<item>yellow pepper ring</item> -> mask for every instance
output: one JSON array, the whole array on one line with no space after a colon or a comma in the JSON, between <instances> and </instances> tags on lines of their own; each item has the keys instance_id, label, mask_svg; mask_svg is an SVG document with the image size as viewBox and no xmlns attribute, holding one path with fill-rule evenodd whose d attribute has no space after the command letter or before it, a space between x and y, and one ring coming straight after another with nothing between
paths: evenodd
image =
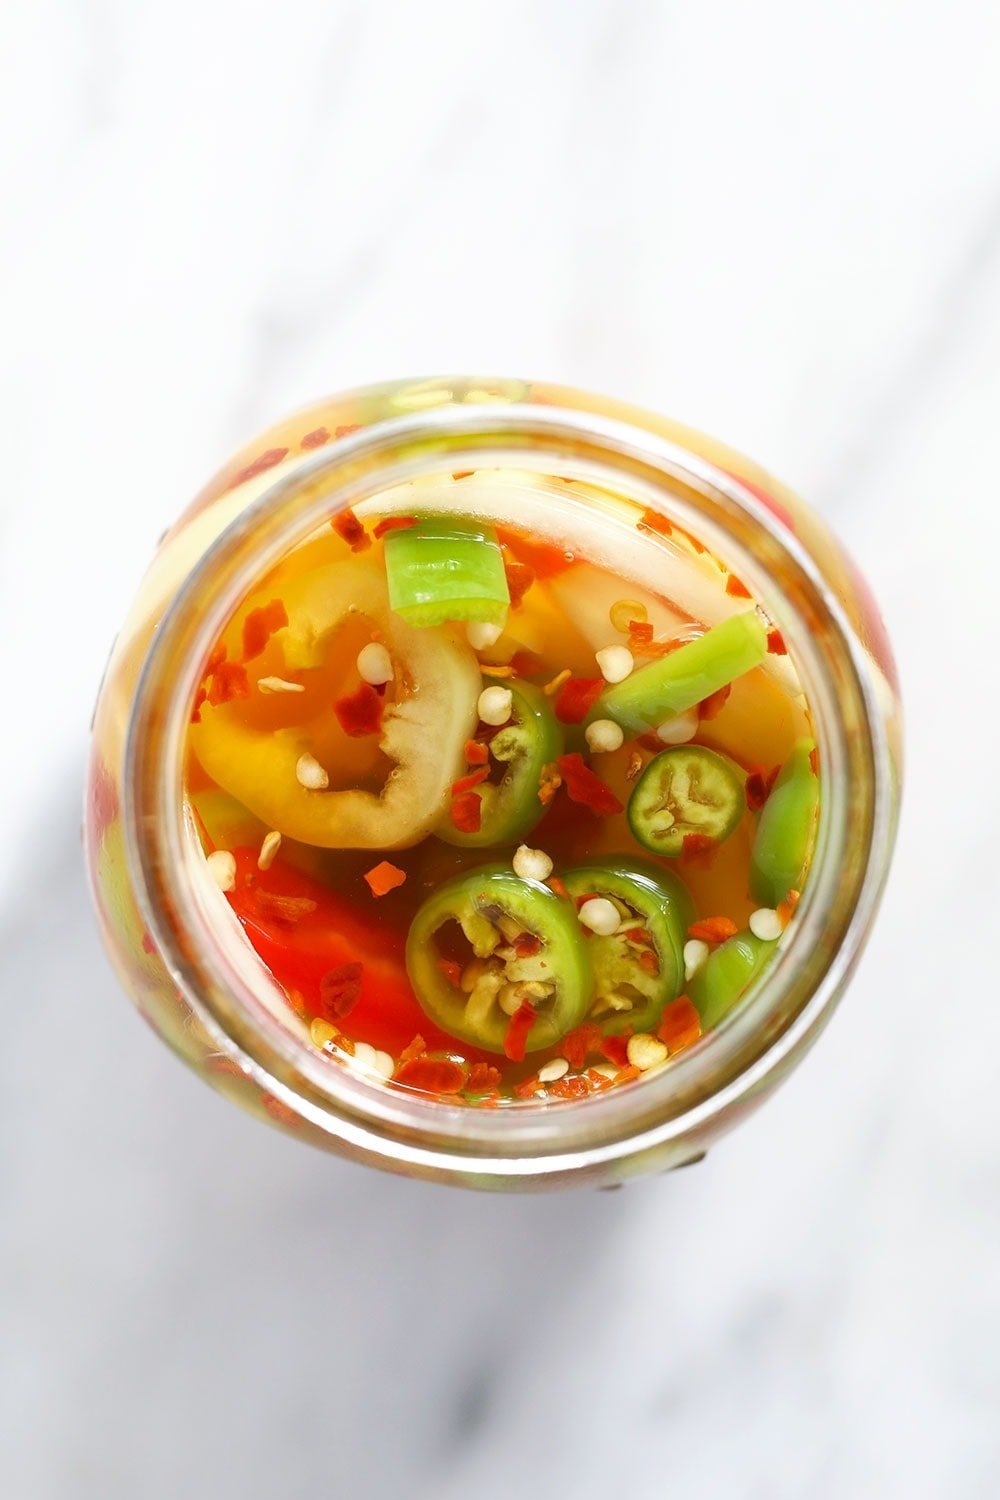
<instances>
[{"instance_id":1,"label":"yellow pepper ring","mask_svg":"<svg viewBox=\"0 0 1000 1500\"><path fill-rule=\"evenodd\" d=\"M379 628L397 669L395 699L386 706L378 745L394 765L379 793L355 789L312 791L299 784L295 770L300 757L310 751L307 725L267 731L248 726L231 706L202 709L202 722L191 726L191 743L200 764L216 783L239 800L268 827L298 841L325 848L402 848L419 842L441 819L452 783L464 772L464 743L475 731L481 677L472 649L444 629L413 628L389 610L386 580L369 562L350 559L314 570L282 586L281 595L290 621L280 636L288 669L321 665L337 626L351 613L363 614Z\"/></svg>"}]
</instances>

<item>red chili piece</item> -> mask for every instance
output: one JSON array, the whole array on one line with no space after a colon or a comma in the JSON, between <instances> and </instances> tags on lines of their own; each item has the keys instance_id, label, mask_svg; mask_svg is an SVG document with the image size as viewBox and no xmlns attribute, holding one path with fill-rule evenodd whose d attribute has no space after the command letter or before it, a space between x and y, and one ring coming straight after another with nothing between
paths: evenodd
<instances>
[{"instance_id":1,"label":"red chili piece","mask_svg":"<svg viewBox=\"0 0 1000 1500\"><path fill-rule=\"evenodd\" d=\"M441 1059L422 1056L407 1061L398 1068L394 1076L394 1081L428 1093L450 1095L458 1093L466 1086L466 1071L457 1063L449 1059Z\"/></svg>"},{"instance_id":2,"label":"red chili piece","mask_svg":"<svg viewBox=\"0 0 1000 1500\"><path fill-rule=\"evenodd\" d=\"M772 654L783 655L787 654L787 650L782 633L776 627L768 631L766 639L768 652Z\"/></svg>"},{"instance_id":3,"label":"red chili piece","mask_svg":"<svg viewBox=\"0 0 1000 1500\"><path fill-rule=\"evenodd\" d=\"M387 517L378 522L373 529L373 533L376 538L380 538L390 531L401 529L407 529L417 524L417 518L413 516L405 516L403 517Z\"/></svg>"},{"instance_id":4,"label":"red chili piece","mask_svg":"<svg viewBox=\"0 0 1000 1500\"><path fill-rule=\"evenodd\" d=\"M627 1064L627 1053L628 1035L603 1036L599 1044L599 1051L617 1068L624 1068Z\"/></svg>"},{"instance_id":5,"label":"red chili piece","mask_svg":"<svg viewBox=\"0 0 1000 1500\"><path fill-rule=\"evenodd\" d=\"M362 683L356 691L334 702L333 708L342 729L349 737L360 737L380 732L383 706L381 697L369 683Z\"/></svg>"},{"instance_id":6,"label":"red chili piece","mask_svg":"<svg viewBox=\"0 0 1000 1500\"><path fill-rule=\"evenodd\" d=\"M264 606L250 612L244 621L242 633L243 655L245 661L252 660L263 653L271 637L275 632L288 625L288 615L283 602L279 599L274 599Z\"/></svg>"},{"instance_id":7,"label":"red chili piece","mask_svg":"<svg viewBox=\"0 0 1000 1500\"><path fill-rule=\"evenodd\" d=\"M482 765L480 768L461 778L452 784L451 793L453 798L460 797L482 783L489 776L488 767Z\"/></svg>"},{"instance_id":8,"label":"red chili piece","mask_svg":"<svg viewBox=\"0 0 1000 1500\"><path fill-rule=\"evenodd\" d=\"M495 1066L484 1062L476 1062L471 1068L465 1086L466 1090L471 1093L489 1092L499 1087L501 1080L501 1074Z\"/></svg>"},{"instance_id":9,"label":"red chili piece","mask_svg":"<svg viewBox=\"0 0 1000 1500\"><path fill-rule=\"evenodd\" d=\"M556 716L563 722L569 724L577 724L582 723L605 687L604 678L577 678L571 677L564 683L557 696L554 704Z\"/></svg>"},{"instance_id":10,"label":"red chili piece","mask_svg":"<svg viewBox=\"0 0 1000 1500\"><path fill-rule=\"evenodd\" d=\"M602 1037L600 1029L594 1022L584 1022L564 1037L560 1045L560 1053L574 1069L581 1069L589 1054L599 1050Z\"/></svg>"},{"instance_id":11,"label":"red chili piece","mask_svg":"<svg viewBox=\"0 0 1000 1500\"><path fill-rule=\"evenodd\" d=\"M347 544L353 552L360 552L368 549L371 545L371 539L360 521L352 509L348 508L331 518L331 525L334 530Z\"/></svg>"},{"instance_id":12,"label":"red chili piece","mask_svg":"<svg viewBox=\"0 0 1000 1500\"><path fill-rule=\"evenodd\" d=\"M557 764L570 799L587 807L599 816L616 814L622 811L622 804L617 797L584 762L581 754L575 752L558 757Z\"/></svg>"},{"instance_id":13,"label":"red chili piece","mask_svg":"<svg viewBox=\"0 0 1000 1500\"><path fill-rule=\"evenodd\" d=\"M763 806L767 798L767 788L764 774L759 770L754 770L749 773L746 779L744 790L748 809L752 811L757 811Z\"/></svg>"},{"instance_id":14,"label":"red chili piece","mask_svg":"<svg viewBox=\"0 0 1000 1500\"><path fill-rule=\"evenodd\" d=\"M464 757L467 764L479 766L488 764L489 758L489 750L487 745L474 739L468 739L465 744Z\"/></svg>"},{"instance_id":15,"label":"red chili piece","mask_svg":"<svg viewBox=\"0 0 1000 1500\"><path fill-rule=\"evenodd\" d=\"M510 1061L521 1062L525 1055L527 1038L535 1022L536 1011L529 1001L525 1000L511 1018L504 1041L504 1053Z\"/></svg>"},{"instance_id":16,"label":"red chili piece","mask_svg":"<svg viewBox=\"0 0 1000 1500\"><path fill-rule=\"evenodd\" d=\"M249 697L249 680L245 669L241 664L222 661L213 674L208 691L208 702L213 705L220 705L235 699L243 699Z\"/></svg>"},{"instance_id":17,"label":"red chili piece","mask_svg":"<svg viewBox=\"0 0 1000 1500\"><path fill-rule=\"evenodd\" d=\"M231 489L262 473L279 463L286 457L289 451L288 447L268 449L243 469L238 472L231 482Z\"/></svg>"},{"instance_id":18,"label":"red chili piece","mask_svg":"<svg viewBox=\"0 0 1000 1500\"><path fill-rule=\"evenodd\" d=\"M360 998L362 967L360 962L350 962L338 966L322 975L319 986L320 1007L330 1020L337 1020L345 1018Z\"/></svg>"},{"instance_id":19,"label":"red chili piece","mask_svg":"<svg viewBox=\"0 0 1000 1500\"><path fill-rule=\"evenodd\" d=\"M452 822L457 830L467 833L479 832L481 827L481 798L477 792L469 790L452 799L450 812Z\"/></svg>"},{"instance_id":20,"label":"red chili piece","mask_svg":"<svg viewBox=\"0 0 1000 1500\"><path fill-rule=\"evenodd\" d=\"M304 435L300 441L300 447L307 450L317 448L324 445L330 441L330 433L326 427L322 426Z\"/></svg>"}]
</instances>

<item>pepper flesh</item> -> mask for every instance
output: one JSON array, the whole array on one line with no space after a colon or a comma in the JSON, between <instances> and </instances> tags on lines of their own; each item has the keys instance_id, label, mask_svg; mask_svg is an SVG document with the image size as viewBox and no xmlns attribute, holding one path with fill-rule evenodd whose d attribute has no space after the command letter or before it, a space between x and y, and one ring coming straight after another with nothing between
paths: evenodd
<instances>
[{"instance_id":1,"label":"pepper flesh","mask_svg":"<svg viewBox=\"0 0 1000 1500\"><path fill-rule=\"evenodd\" d=\"M743 995L775 946L775 942L761 940L748 931L743 931L730 938L713 951L695 973L688 985L688 996L698 1010L703 1031L716 1025Z\"/></svg>"},{"instance_id":2,"label":"pepper flesh","mask_svg":"<svg viewBox=\"0 0 1000 1500\"><path fill-rule=\"evenodd\" d=\"M750 884L754 899L770 907L777 907L792 889L801 890L813 843L820 804L820 786L815 767L815 747L812 740L804 738L797 743L778 775L761 811L751 853Z\"/></svg>"},{"instance_id":3,"label":"pepper flesh","mask_svg":"<svg viewBox=\"0 0 1000 1500\"><path fill-rule=\"evenodd\" d=\"M264 731L249 725L225 707L202 712L202 722L191 726L191 744L198 761L212 779L238 799L267 826L301 842L328 848L402 848L418 842L440 820L451 784L462 774L464 744L475 728L480 678L475 658L469 647L445 631L415 630L389 611L385 578L369 560L351 558L311 571L283 589L282 597L290 620L281 637L286 662L299 669L320 665L334 645L337 627L352 612L375 622L393 659L399 662L396 697L384 704L378 747L395 765L378 793L355 788L317 792L299 785L295 770L300 757L311 750L311 723Z\"/></svg>"},{"instance_id":4,"label":"pepper flesh","mask_svg":"<svg viewBox=\"0 0 1000 1500\"><path fill-rule=\"evenodd\" d=\"M503 624L511 601L502 553L493 528L476 522L429 516L421 518L405 528L389 530L384 540L385 562L391 608L415 627L436 626L453 619Z\"/></svg>"},{"instance_id":5,"label":"pepper flesh","mask_svg":"<svg viewBox=\"0 0 1000 1500\"><path fill-rule=\"evenodd\" d=\"M590 963L573 907L543 884L515 876L508 867L492 866L455 878L443 885L422 905L411 925L406 948L407 971L419 1001L435 1025L457 1038L496 1053L504 1053L512 1020L497 998L504 983L527 988L515 999L522 1017L524 1002L530 1003L536 1016L523 1038L526 1053L550 1046L580 1022L589 1004L593 987ZM451 922L457 923L489 981L474 986L468 994L451 983L441 967L436 937ZM505 920L540 940L539 948L522 956L508 946L498 924ZM549 995L532 994L531 987L552 988ZM500 950L510 954L501 964Z\"/></svg>"}]
</instances>

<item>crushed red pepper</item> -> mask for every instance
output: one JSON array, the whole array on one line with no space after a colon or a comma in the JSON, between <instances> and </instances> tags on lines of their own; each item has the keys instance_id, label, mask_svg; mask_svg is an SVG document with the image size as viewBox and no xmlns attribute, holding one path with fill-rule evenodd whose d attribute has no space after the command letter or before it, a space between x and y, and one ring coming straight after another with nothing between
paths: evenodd
<instances>
[{"instance_id":1,"label":"crushed red pepper","mask_svg":"<svg viewBox=\"0 0 1000 1500\"><path fill-rule=\"evenodd\" d=\"M809 753L809 763L813 774L818 777L819 773L819 753L817 748L813 747Z\"/></svg>"},{"instance_id":2,"label":"crushed red pepper","mask_svg":"<svg viewBox=\"0 0 1000 1500\"><path fill-rule=\"evenodd\" d=\"M465 833L480 832L482 808L481 798L477 792L469 791L452 798L450 810L451 821L456 829Z\"/></svg>"},{"instance_id":3,"label":"crushed red pepper","mask_svg":"<svg viewBox=\"0 0 1000 1500\"><path fill-rule=\"evenodd\" d=\"M246 699L249 695L249 679L245 667L240 663L221 661L212 676L208 689L207 697L210 704L216 706L238 699Z\"/></svg>"},{"instance_id":4,"label":"crushed red pepper","mask_svg":"<svg viewBox=\"0 0 1000 1500\"><path fill-rule=\"evenodd\" d=\"M502 1080L500 1070L491 1064L479 1061L473 1064L467 1077L465 1087L468 1093L484 1093L498 1089Z\"/></svg>"},{"instance_id":5,"label":"crushed red pepper","mask_svg":"<svg viewBox=\"0 0 1000 1500\"><path fill-rule=\"evenodd\" d=\"M314 449L322 446L330 441L331 435L324 425L303 435L300 441L300 448L307 450Z\"/></svg>"},{"instance_id":6,"label":"crushed red pepper","mask_svg":"<svg viewBox=\"0 0 1000 1500\"><path fill-rule=\"evenodd\" d=\"M381 728L383 706L382 699L372 685L363 682L353 694L346 695L333 703L333 710L344 733L351 737L361 737L379 732Z\"/></svg>"},{"instance_id":7,"label":"crushed red pepper","mask_svg":"<svg viewBox=\"0 0 1000 1500\"><path fill-rule=\"evenodd\" d=\"M626 1067L627 1062L628 1033L617 1035L601 1036L596 1049L613 1065L618 1068Z\"/></svg>"},{"instance_id":8,"label":"crushed red pepper","mask_svg":"<svg viewBox=\"0 0 1000 1500\"><path fill-rule=\"evenodd\" d=\"M484 765L455 781L451 787L451 795L453 799L460 797L482 783L488 776L489 772L488 767Z\"/></svg>"},{"instance_id":9,"label":"crushed red pepper","mask_svg":"<svg viewBox=\"0 0 1000 1500\"><path fill-rule=\"evenodd\" d=\"M351 508L347 508L331 519L331 525L333 529L347 544L353 552L360 552L368 549L371 545L371 539L364 527Z\"/></svg>"},{"instance_id":10,"label":"crushed red pepper","mask_svg":"<svg viewBox=\"0 0 1000 1500\"><path fill-rule=\"evenodd\" d=\"M600 1027L595 1022L584 1022L564 1036L560 1044L561 1055L577 1070L581 1068L590 1054L598 1051L602 1035Z\"/></svg>"},{"instance_id":11,"label":"crushed red pepper","mask_svg":"<svg viewBox=\"0 0 1000 1500\"><path fill-rule=\"evenodd\" d=\"M688 938L713 944L717 944L725 941L736 934L738 930L737 924L725 915L700 919L688 927Z\"/></svg>"},{"instance_id":12,"label":"crushed red pepper","mask_svg":"<svg viewBox=\"0 0 1000 1500\"><path fill-rule=\"evenodd\" d=\"M767 796L767 786L764 774L760 769L754 769L748 773L744 787L747 806L750 811L757 811L763 806Z\"/></svg>"},{"instance_id":13,"label":"crushed red pepper","mask_svg":"<svg viewBox=\"0 0 1000 1500\"><path fill-rule=\"evenodd\" d=\"M281 447L267 450L242 469L237 472L230 483L230 488L234 488L277 465L286 457L289 451L289 447Z\"/></svg>"},{"instance_id":14,"label":"crushed red pepper","mask_svg":"<svg viewBox=\"0 0 1000 1500\"><path fill-rule=\"evenodd\" d=\"M529 1000L524 1000L511 1018L507 1030L504 1042L504 1052L508 1059L515 1062L521 1062L525 1055L527 1038L536 1020L536 1010Z\"/></svg>"},{"instance_id":15,"label":"crushed red pepper","mask_svg":"<svg viewBox=\"0 0 1000 1500\"><path fill-rule=\"evenodd\" d=\"M378 898L383 896L402 885L407 878L405 872L388 861L383 860L363 875L374 897Z\"/></svg>"},{"instance_id":16,"label":"crushed red pepper","mask_svg":"<svg viewBox=\"0 0 1000 1500\"><path fill-rule=\"evenodd\" d=\"M751 598L752 596L750 592L738 577L734 574L730 573L727 578L726 587L726 591L730 596L744 598Z\"/></svg>"},{"instance_id":17,"label":"crushed red pepper","mask_svg":"<svg viewBox=\"0 0 1000 1500\"><path fill-rule=\"evenodd\" d=\"M361 962L349 962L340 965L322 975L319 985L319 1001L322 1012L331 1020L339 1020L346 1017L360 998L362 969Z\"/></svg>"},{"instance_id":18,"label":"crushed red pepper","mask_svg":"<svg viewBox=\"0 0 1000 1500\"><path fill-rule=\"evenodd\" d=\"M581 754L576 752L558 757L557 764L569 797L573 801L587 807L598 816L612 815L621 812L623 805L614 793L585 763Z\"/></svg>"},{"instance_id":19,"label":"crushed red pepper","mask_svg":"<svg viewBox=\"0 0 1000 1500\"><path fill-rule=\"evenodd\" d=\"M426 1053L427 1045L423 1036L418 1033L412 1039L402 1050L399 1056L399 1066Z\"/></svg>"},{"instance_id":20,"label":"crushed red pepper","mask_svg":"<svg viewBox=\"0 0 1000 1500\"><path fill-rule=\"evenodd\" d=\"M768 631L766 639L768 652L772 654L781 655L787 655L787 650L782 633L777 628L773 628Z\"/></svg>"},{"instance_id":21,"label":"crushed red pepper","mask_svg":"<svg viewBox=\"0 0 1000 1500\"><path fill-rule=\"evenodd\" d=\"M386 517L379 521L373 528L373 535L379 539L391 530L407 529L417 524L417 516L403 516L401 517Z\"/></svg>"},{"instance_id":22,"label":"crushed red pepper","mask_svg":"<svg viewBox=\"0 0 1000 1500\"><path fill-rule=\"evenodd\" d=\"M289 624L286 608L282 600L274 599L267 604L250 612L242 624L242 645L244 661L250 661L263 653L272 635Z\"/></svg>"},{"instance_id":23,"label":"crushed red pepper","mask_svg":"<svg viewBox=\"0 0 1000 1500\"><path fill-rule=\"evenodd\" d=\"M562 686L555 699L554 706L555 714L564 724L581 724L586 717L606 686L604 678L584 678L570 677Z\"/></svg>"},{"instance_id":24,"label":"crushed red pepper","mask_svg":"<svg viewBox=\"0 0 1000 1500\"><path fill-rule=\"evenodd\" d=\"M424 1092L442 1095L449 1095L461 1092L466 1083L466 1071L460 1064L450 1059L419 1056L408 1060L397 1068L393 1078L395 1082Z\"/></svg>"},{"instance_id":25,"label":"crushed red pepper","mask_svg":"<svg viewBox=\"0 0 1000 1500\"><path fill-rule=\"evenodd\" d=\"M293 926L304 917L317 910L318 903L310 897L296 897L277 894L258 887L253 891L253 900L261 916L282 926Z\"/></svg>"},{"instance_id":26,"label":"crushed red pepper","mask_svg":"<svg viewBox=\"0 0 1000 1500\"><path fill-rule=\"evenodd\" d=\"M487 744L474 739L466 740L464 751L464 757L467 764L480 766L488 764L489 758L489 749Z\"/></svg>"},{"instance_id":27,"label":"crushed red pepper","mask_svg":"<svg viewBox=\"0 0 1000 1500\"><path fill-rule=\"evenodd\" d=\"M672 536L674 528L668 520L657 512L645 508L637 525L637 529L651 532L664 537Z\"/></svg>"},{"instance_id":28,"label":"crushed red pepper","mask_svg":"<svg viewBox=\"0 0 1000 1500\"><path fill-rule=\"evenodd\" d=\"M697 1010L688 996L682 995L665 1006L657 1032L658 1038L666 1044L671 1055L675 1052L699 1039L701 1032L700 1018Z\"/></svg>"}]
</instances>

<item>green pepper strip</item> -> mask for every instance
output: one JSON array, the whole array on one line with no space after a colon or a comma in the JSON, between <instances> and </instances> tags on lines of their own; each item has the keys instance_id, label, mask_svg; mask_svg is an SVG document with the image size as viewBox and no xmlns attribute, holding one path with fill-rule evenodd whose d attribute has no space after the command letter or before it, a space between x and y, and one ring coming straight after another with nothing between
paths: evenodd
<instances>
[{"instance_id":1,"label":"green pepper strip","mask_svg":"<svg viewBox=\"0 0 1000 1500\"><path fill-rule=\"evenodd\" d=\"M510 600L502 553L494 530L486 525L440 517L426 517L415 524L387 532L384 545L390 607L414 627L438 626L452 619L504 624Z\"/></svg>"},{"instance_id":2,"label":"green pepper strip","mask_svg":"<svg viewBox=\"0 0 1000 1500\"><path fill-rule=\"evenodd\" d=\"M715 1026L745 992L775 946L775 941L763 941L748 931L743 931L728 939L713 951L694 975L688 985L688 995L698 1011L704 1031Z\"/></svg>"},{"instance_id":3,"label":"green pepper strip","mask_svg":"<svg viewBox=\"0 0 1000 1500\"><path fill-rule=\"evenodd\" d=\"M793 888L801 891L814 840L820 803L819 779L813 767L814 742L804 738L798 742L780 772L760 815L751 853L750 884L754 899L768 906L777 906Z\"/></svg>"},{"instance_id":4,"label":"green pepper strip","mask_svg":"<svg viewBox=\"0 0 1000 1500\"><path fill-rule=\"evenodd\" d=\"M734 615L666 656L649 664L603 692L588 719L611 718L629 733L640 733L684 712L762 663L767 653L767 632L754 609Z\"/></svg>"},{"instance_id":5,"label":"green pepper strip","mask_svg":"<svg viewBox=\"0 0 1000 1500\"><path fill-rule=\"evenodd\" d=\"M607 936L593 934L586 938L593 966L596 998L589 1014L608 1034L655 1029L665 1005L680 994L684 978L683 951L686 930L694 914L689 894L681 882L670 873L630 857L624 857L574 869L562 876L567 889L574 898L592 894L612 900L622 919L620 932ZM643 966L643 954L653 954L657 965L655 974ZM652 944L628 935L644 929L652 940ZM627 1001L624 1010L615 1006Z\"/></svg>"},{"instance_id":6,"label":"green pepper strip","mask_svg":"<svg viewBox=\"0 0 1000 1500\"><path fill-rule=\"evenodd\" d=\"M500 730L489 743L490 759L504 768L500 782L486 781L475 789L481 800L481 823L478 832L463 832L456 828L448 812L436 829L437 836L446 843L463 847L494 847L517 842L535 826L546 810L538 795L541 773L544 767L557 759L563 748L562 730L544 693L530 684L511 685L512 701L511 722Z\"/></svg>"},{"instance_id":7,"label":"green pepper strip","mask_svg":"<svg viewBox=\"0 0 1000 1500\"><path fill-rule=\"evenodd\" d=\"M593 983L590 962L572 904L554 894L546 885L517 877L508 867L494 866L456 877L437 890L421 907L411 923L405 959L410 980L421 1006L436 1024L455 1037L492 1052L502 1053L512 1017L501 1001L513 1008L527 999L537 1014L524 1048L530 1053L553 1044L580 1022L589 1007ZM451 920L458 923L479 964L477 980L467 992L449 981L435 937ZM538 951L517 954L518 933L540 939Z\"/></svg>"}]
</instances>

